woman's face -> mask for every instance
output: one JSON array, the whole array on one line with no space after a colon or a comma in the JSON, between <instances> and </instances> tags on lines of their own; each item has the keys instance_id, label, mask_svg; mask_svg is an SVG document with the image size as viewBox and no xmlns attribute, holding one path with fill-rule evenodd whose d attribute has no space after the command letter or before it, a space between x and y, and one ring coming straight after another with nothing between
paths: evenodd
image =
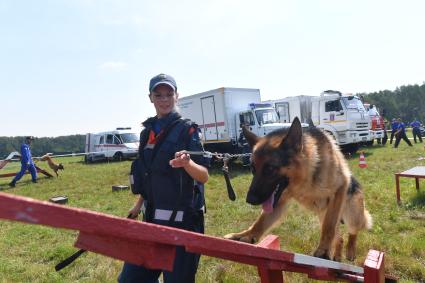
<instances>
[{"instance_id":1,"label":"woman's face","mask_svg":"<svg viewBox=\"0 0 425 283\"><path fill-rule=\"evenodd\" d=\"M152 92L150 96L151 101L154 105L158 118L164 117L172 111L174 110L176 102L177 102L178 94L169 86L165 84L161 84L156 87Z\"/></svg>"}]
</instances>

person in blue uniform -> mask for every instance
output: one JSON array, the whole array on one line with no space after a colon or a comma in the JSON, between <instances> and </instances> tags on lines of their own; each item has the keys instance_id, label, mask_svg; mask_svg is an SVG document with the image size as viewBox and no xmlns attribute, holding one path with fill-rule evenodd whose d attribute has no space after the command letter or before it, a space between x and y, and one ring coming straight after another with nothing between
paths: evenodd
<instances>
[{"instance_id":1,"label":"person in blue uniform","mask_svg":"<svg viewBox=\"0 0 425 283\"><path fill-rule=\"evenodd\" d=\"M415 144L416 142L417 144L417 136L421 144L423 141L421 136L420 129L421 124L419 120L415 119L413 123L412 121L410 125L412 128L412 132Z\"/></svg>"},{"instance_id":2,"label":"person in blue uniform","mask_svg":"<svg viewBox=\"0 0 425 283\"><path fill-rule=\"evenodd\" d=\"M398 129L399 123L397 119L393 118L391 124L391 129L390 144L392 144L394 136Z\"/></svg>"},{"instance_id":3,"label":"person in blue uniform","mask_svg":"<svg viewBox=\"0 0 425 283\"><path fill-rule=\"evenodd\" d=\"M402 139L410 146L412 146L411 142L409 140L406 135L405 128L405 124L400 120L402 119L398 118L398 127L396 132L395 135L396 138L394 148L397 148L399 144L401 139Z\"/></svg>"},{"instance_id":4,"label":"person in blue uniform","mask_svg":"<svg viewBox=\"0 0 425 283\"><path fill-rule=\"evenodd\" d=\"M32 136L27 136L29 137L26 137L24 142L21 146L20 150L21 156L21 170L17 173L13 179L9 184L10 187L14 187L16 186L16 182L20 180L27 170L31 173L32 180L33 184L37 182L37 172L33 161L32 158L30 147L31 144L34 139Z\"/></svg>"},{"instance_id":5,"label":"person in blue uniform","mask_svg":"<svg viewBox=\"0 0 425 283\"><path fill-rule=\"evenodd\" d=\"M176 110L178 96L176 83L172 75L160 74L150 79L149 90L149 97L156 110L156 116L147 119L143 124L145 128L141 134L139 153L139 158L132 163L132 174L134 183L132 187L133 193L140 194L137 201L129 212L131 218L136 218L143 207L144 211L143 218L146 222L178 228L200 233L204 233L204 201L203 184L207 182L209 176L207 168L209 163L202 155L190 155L186 151L203 151L196 124L182 118ZM200 256L185 251L184 247L177 247L172 271L154 270L125 262L118 279L119 283L156 283L162 272L164 283L194 282Z\"/></svg>"}]
</instances>

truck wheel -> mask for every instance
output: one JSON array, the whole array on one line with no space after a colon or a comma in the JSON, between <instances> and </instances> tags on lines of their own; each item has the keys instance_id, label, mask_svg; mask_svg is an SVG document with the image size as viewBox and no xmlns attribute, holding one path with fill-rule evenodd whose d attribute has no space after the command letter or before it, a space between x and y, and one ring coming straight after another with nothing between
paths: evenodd
<instances>
[{"instance_id":1,"label":"truck wheel","mask_svg":"<svg viewBox=\"0 0 425 283\"><path fill-rule=\"evenodd\" d=\"M121 152L117 152L113 155L115 156L113 157L115 161L122 161L123 159L123 154Z\"/></svg>"}]
</instances>

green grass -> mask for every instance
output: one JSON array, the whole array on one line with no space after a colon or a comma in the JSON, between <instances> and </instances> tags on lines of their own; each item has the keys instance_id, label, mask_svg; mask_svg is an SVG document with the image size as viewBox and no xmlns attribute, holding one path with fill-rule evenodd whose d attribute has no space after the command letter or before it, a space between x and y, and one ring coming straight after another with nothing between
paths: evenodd
<instances>
[{"instance_id":1,"label":"green grass","mask_svg":"<svg viewBox=\"0 0 425 283\"><path fill-rule=\"evenodd\" d=\"M362 265L369 249L384 251L386 272L399 277L401 282L425 282L425 185L422 179L420 194L416 192L414 179L401 178L401 189L402 207L396 204L394 173L402 171L414 166L425 165L425 160L418 159L425 156L425 151L422 143L410 148L402 141L398 149L378 146L364 148L368 167L364 169L358 168L358 154L347 160L354 174L363 185L366 198L366 205L375 220L372 231L361 233L358 242L356 265ZM0 220L0 282L115 282L123 263L119 261L92 253L85 254L70 266L59 272L54 272L54 265L77 250L72 246L77 236L77 231L64 230ZM57 195L66 195L69 199L68 206L88 209L123 217L136 199L129 191L112 192L111 186L117 184L128 184L129 161L85 165L79 157L58 159L65 165L65 171L61 171L59 178L40 178L38 184L32 184L28 175L21 180L15 189L10 189L7 185L11 178L0 178L0 187L3 192L45 200ZM228 201L224 179L217 165L210 170L210 179L206 186L207 201L206 234L220 236L247 228L260 213L260 208L251 206L245 203L245 196L251 177L250 172L237 163L230 166L233 186L239 198L234 202ZM319 224L314 215L294 203L290 207L282 225L275 228L272 233L280 236L282 250L307 254L312 254L319 240ZM197 276L197 282L259 282L255 267L203 256ZM303 274L287 273L285 278L290 282L313 282ZM19 167L5 167L0 173L18 171ZM39 163L40 167L48 169L45 163Z\"/></svg>"}]
</instances>

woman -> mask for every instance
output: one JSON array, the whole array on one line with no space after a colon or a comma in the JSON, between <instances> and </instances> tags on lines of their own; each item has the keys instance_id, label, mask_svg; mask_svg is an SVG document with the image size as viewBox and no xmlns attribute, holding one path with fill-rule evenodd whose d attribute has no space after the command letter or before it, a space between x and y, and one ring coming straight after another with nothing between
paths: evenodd
<instances>
[{"instance_id":1,"label":"woman","mask_svg":"<svg viewBox=\"0 0 425 283\"><path fill-rule=\"evenodd\" d=\"M201 156L192 157L184 151L203 151L196 125L187 120L183 120L176 110L176 104L178 97L176 82L173 77L165 74L160 74L150 79L149 96L156 110L156 116L147 119L143 124L145 128L141 134L139 153L139 159L132 164L132 174L136 177L133 192L140 194L139 199L129 212L132 218L136 218L141 211L142 205L145 207L144 218L147 222L174 227L196 232L203 233L204 228L203 209L204 201L202 184L206 183L209 177L207 168L208 162ZM199 255L186 252L183 247L177 247L173 271L152 270L128 263L124 264L123 269L118 279L119 283L152 282L158 282L158 278L163 271L164 283L185 282L195 282L195 276L199 260Z\"/></svg>"}]
</instances>

